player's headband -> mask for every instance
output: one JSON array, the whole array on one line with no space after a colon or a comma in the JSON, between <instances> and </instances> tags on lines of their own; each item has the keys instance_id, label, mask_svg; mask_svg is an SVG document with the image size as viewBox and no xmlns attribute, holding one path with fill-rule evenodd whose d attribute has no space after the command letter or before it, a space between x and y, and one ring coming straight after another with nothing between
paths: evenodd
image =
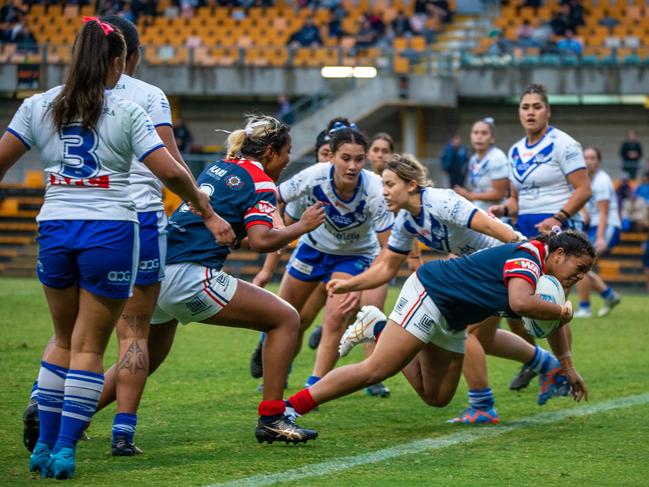
<instances>
[{"instance_id":1,"label":"player's headband","mask_svg":"<svg viewBox=\"0 0 649 487\"><path fill-rule=\"evenodd\" d=\"M107 23L101 21L98 17L84 16L83 19L83 23L96 22L102 29L105 35L106 36L115 31L114 27Z\"/></svg>"},{"instance_id":2,"label":"player's headband","mask_svg":"<svg viewBox=\"0 0 649 487\"><path fill-rule=\"evenodd\" d=\"M247 136L251 136L254 132L254 129L261 126L269 125L272 123L268 120L257 120L259 121L252 122L248 125L244 129Z\"/></svg>"}]
</instances>

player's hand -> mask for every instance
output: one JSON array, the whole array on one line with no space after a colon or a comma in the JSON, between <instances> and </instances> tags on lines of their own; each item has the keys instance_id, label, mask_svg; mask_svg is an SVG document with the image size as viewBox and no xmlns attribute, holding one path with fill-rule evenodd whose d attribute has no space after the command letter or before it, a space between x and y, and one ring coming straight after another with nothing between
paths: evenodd
<instances>
[{"instance_id":1,"label":"player's hand","mask_svg":"<svg viewBox=\"0 0 649 487\"><path fill-rule=\"evenodd\" d=\"M339 307L343 314L355 313L359 310L360 306L361 296L361 291L347 293L340 302Z\"/></svg>"},{"instance_id":2,"label":"player's hand","mask_svg":"<svg viewBox=\"0 0 649 487\"><path fill-rule=\"evenodd\" d=\"M349 292L347 285L347 280L339 279L331 279L326 285L327 294L331 298L333 298L335 294L341 294Z\"/></svg>"},{"instance_id":3,"label":"player's hand","mask_svg":"<svg viewBox=\"0 0 649 487\"><path fill-rule=\"evenodd\" d=\"M255 276L252 281L252 284L264 288L272 279L273 273L267 270L261 269Z\"/></svg>"},{"instance_id":4,"label":"player's hand","mask_svg":"<svg viewBox=\"0 0 649 487\"><path fill-rule=\"evenodd\" d=\"M505 216L505 205L499 204L501 205L493 205L488 208L487 213L492 216L498 218Z\"/></svg>"},{"instance_id":5,"label":"player's hand","mask_svg":"<svg viewBox=\"0 0 649 487\"><path fill-rule=\"evenodd\" d=\"M560 318L561 325L568 323L572 320L573 316L573 309L571 301L567 300L565 303L562 307Z\"/></svg>"},{"instance_id":6,"label":"player's hand","mask_svg":"<svg viewBox=\"0 0 649 487\"><path fill-rule=\"evenodd\" d=\"M596 249L600 255L606 252L607 248L607 244L606 240L602 237L597 237L595 245Z\"/></svg>"},{"instance_id":7,"label":"player's hand","mask_svg":"<svg viewBox=\"0 0 649 487\"><path fill-rule=\"evenodd\" d=\"M569 383L571 387L571 394L575 401L579 402L583 399L587 401L588 399L588 387L583 379L573 366L564 371L564 372Z\"/></svg>"},{"instance_id":8,"label":"player's hand","mask_svg":"<svg viewBox=\"0 0 649 487\"><path fill-rule=\"evenodd\" d=\"M279 209L276 209L272 214L272 216L273 228L278 229L280 229L285 228L285 224L283 219L281 216Z\"/></svg>"},{"instance_id":9,"label":"player's hand","mask_svg":"<svg viewBox=\"0 0 649 487\"><path fill-rule=\"evenodd\" d=\"M536 224L535 227L539 232L539 233L543 233L552 231L553 227L561 227L562 223L553 217L549 217Z\"/></svg>"},{"instance_id":10,"label":"player's hand","mask_svg":"<svg viewBox=\"0 0 649 487\"><path fill-rule=\"evenodd\" d=\"M470 192L465 189L464 187L457 185L456 184L453 188L454 191L461 196L471 201L471 196Z\"/></svg>"},{"instance_id":11,"label":"player's hand","mask_svg":"<svg viewBox=\"0 0 649 487\"><path fill-rule=\"evenodd\" d=\"M230 247L234 245L236 241L236 236L230 224L216 213L211 213L213 214L204 219L204 223L213 235L217 243Z\"/></svg>"},{"instance_id":12,"label":"player's hand","mask_svg":"<svg viewBox=\"0 0 649 487\"><path fill-rule=\"evenodd\" d=\"M299 221L303 226L305 230L304 234L305 233L312 231L323 223L325 218L325 208L324 203L320 202L316 202L304 211Z\"/></svg>"}]
</instances>

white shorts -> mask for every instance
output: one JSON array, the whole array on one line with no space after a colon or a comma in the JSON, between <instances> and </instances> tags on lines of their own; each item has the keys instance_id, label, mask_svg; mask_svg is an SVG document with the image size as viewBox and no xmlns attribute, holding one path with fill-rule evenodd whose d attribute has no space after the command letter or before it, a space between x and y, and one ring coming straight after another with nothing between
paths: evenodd
<instances>
[{"instance_id":1,"label":"white shorts","mask_svg":"<svg viewBox=\"0 0 649 487\"><path fill-rule=\"evenodd\" d=\"M238 283L237 279L224 272L193 263L169 264L165 269L165 277L161 285L160 293L154 313L151 320L151 324L159 324L168 322L175 319L184 324L201 321L217 314L230 302L236 291Z\"/></svg>"},{"instance_id":2,"label":"white shorts","mask_svg":"<svg viewBox=\"0 0 649 487\"><path fill-rule=\"evenodd\" d=\"M389 318L403 328L425 343L431 343L439 347L452 352L463 354L465 346L466 330L456 331L449 328L446 320L426 291L415 272L405 282L397 299L396 304Z\"/></svg>"}]
</instances>

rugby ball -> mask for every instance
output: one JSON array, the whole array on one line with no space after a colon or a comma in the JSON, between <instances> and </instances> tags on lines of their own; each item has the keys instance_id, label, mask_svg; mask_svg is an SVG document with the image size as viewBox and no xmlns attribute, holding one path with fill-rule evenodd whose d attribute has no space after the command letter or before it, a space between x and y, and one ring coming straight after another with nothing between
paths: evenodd
<instances>
[{"instance_id":1,"label":"rugby ball","mask_svg":"<svg viewBox=\"0 0 649 487\"><path fill-rule=\"evenodd\" d=\"M537 282L535 294L541 297L543 300L561 305L565 304L565 294L563 288L557 279L553 276L544 274L540 276ZM545 338L552 334L560 325L560 320L547 320L549 321L531 319L523 316L523 321L525 329L530 335L536 338Z\"/></svg>"}]
</instances>

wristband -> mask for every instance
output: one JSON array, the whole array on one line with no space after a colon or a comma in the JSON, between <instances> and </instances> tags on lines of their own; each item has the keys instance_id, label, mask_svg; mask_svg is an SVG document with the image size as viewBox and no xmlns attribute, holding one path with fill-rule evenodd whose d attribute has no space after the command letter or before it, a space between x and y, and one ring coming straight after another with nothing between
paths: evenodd
<instances>
[{"instance_id":1,"label":"wristband","mask_svg":"<svg viewBox=\"0 0 649 487\"><path fill-rule=\"evenodd\" d=\"M565 217L565 219L569 219L571 216L568 212L563 209L560 209L558 213L562 213Z\"/></svg>"},{"instance_id":2,"label":"wristband","mask_svg":"<svg viewBox=\"0 0 649 487\"><path fill-rule=\"evenodd\" d=\"M567 218L559 212L558 212L551 217L552 218L556 220L560 223L564 223Z\"/></svg>"}]
</instances>

